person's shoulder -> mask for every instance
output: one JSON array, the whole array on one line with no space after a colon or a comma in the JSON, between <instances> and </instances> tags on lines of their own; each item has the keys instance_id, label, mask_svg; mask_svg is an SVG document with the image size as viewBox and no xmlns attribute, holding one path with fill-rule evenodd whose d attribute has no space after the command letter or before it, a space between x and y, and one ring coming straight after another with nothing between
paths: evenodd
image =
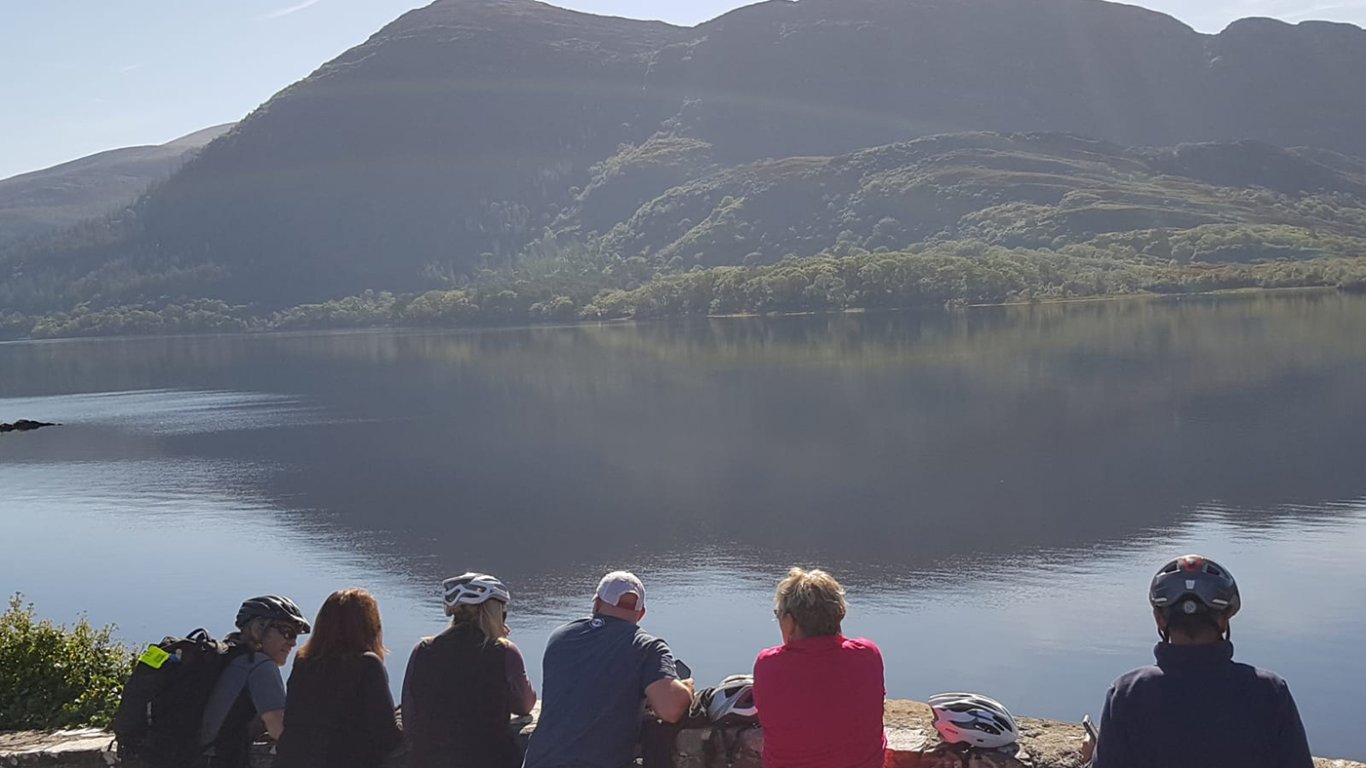
<instances>
[{"instance_id":1,"label":"person's shoulder","mask_svg":"<svg viewBox=\"0 0 1366 768\"><path fill-rule=\"evenodd\" d=\"M381 655L372 651L366 651L360 655L356 662L359 668L361 677L372 680L382 679L387 682L388 672L384 659Z\"/></svg>"},{"instance_id":2,"label":"person's shoulder","mask_svg":"<svg viewBox=\"0 0 1366 768\"><path fill-rule=\"evenodd\" d=\"M1258 684L1277 692L1288 691L1288 683L1279 674L1263 668L1240 662L1234 662L1233 667L1236 675L1246 678L1255 680Z\"/></svg>"},{"instance_id":3,"label":"person's shoulder","mask_svg":"<svg viewBox=\"0 0 1366 768\"><path fill-rule=\"evenodd\" d=\"M224 668L227 671L242 671L251 669L256 662L256 656L261 655L259 653L247 650L242 650L244 651L231 654Z\"/></svg>"},{"instance_id":4,"label":"person's shoulder","mask_svg":"<svg viewBox=\"0 0 1366 768\"><path fill-rule=\"evenodd\" d=\"M267 665L278 669L278 665L276 665L271 657L260 651L253 651L249 653L240 654L229 662L230 665L237 664L253 672Z\"/></svg>"},{"instance_id":5,"label":"person's shoulder","mask_svg":"<svg viewBox=\"0 0 1366 768\"><path fill-rule=\"evenodd\" d=\"M756 671L761 666L765 666L777 662L785 652L785 646L777 645L760 651L756 658L755 665Z\"/></svg>"},{"instance_id":6,"label":"person's shoulder","mask_svg":"<svg viewBox=\"0 0 1366 768\"><path fill-rule=\"evenodd\" d=\"M244 677L247 683L253 690L277 688L284 691L285 683L282 669L273 659L263 653L258 653L248 659ZM292 675L295 670L290 670Z\"/></svg>"},{"instance_id":7,"label":"person's shoulder","mask_svg":"<svg viewBox=\"0 0 1366 768\"><path fill-rule=\"evenodd\" d=\"M1161 679L1165 673L1161 668L1155 665L1145 665L1130 670L1122 674L1114 680L1111 686L1111 690L1118 693L1123 693L1155 683Z\"/></svg>"},{"instance_id":8,"label":"person's shoulder","mask_svg":"<svg viewBox=\"0 0 1366 768\"><path fill-rule=\"evenodd\" d=\"M761 650L758 655L757 659L762 659L771 658L783 654L785 651L785 645L777 645Z\"/></svg>"},{"instance_id":9,"label":"person's shoulder","mask_svg":"<svg viewBox=\"0 0 1366 768\"><path fill-rule=\"evenodd\" d=\"M881 653L880 649L873 641L863 637L849 638L845 637L842 642L841 647L846 650L881 657Z\"/></svg>"},{"instance_id":10,"label":"person's shoulder","mask_svg":"<svg viewBox=\"0 0 1366 768\"><path fill-rule=\"evenodd\" d=\"M637 645L644 645L663 644L667 649L667 642L661 638L646 631L638 625L632 625L628 623L627 631L632 633L634 641Z\"/></svg>"},{"instance_id":11,"label":"person's shoulder","mask_svg":"<svg viewBox=\"0 0 1366 768\"><path fill-rule=\"evenodd\" d=\"M552 630L546 639L546 651L559 650L577 645L580 639L594 629L591 619L585 618L571 621L561 625Z\"/></svg>"},{"instance_id":12,"label":"person's shoulder","mask_svg":"<svg viewBox=\"0 0 1366 768\"><path fill-rule=\"evenodd\" d=\"M426 658L435 640L433 636L421 637L414 645L409 654L409 663L423 663L419 660Z\"/></svg>"},{"instance_id":13,"label":"person's shoulder","mask_svg":"<svg viewBox=\"0 0 1366 768\"><path fill-rule=\"evenodd\" d=\"M663 639L636 627L632 638L631 647L638 653L645 655L659 655L668 654L672 655L672 651L668 643Z\"/></svg>"},{"instance_id":14,"label":"person's shoulder","mask_svg":"<svg viewBox=\"0 0 1366 768\"><path fill-rule=\"evenodd\" d=\"M592 628L594 619L589 617L572 620L553 629L550 636L552 638L582 631Z\"/></svg>"}]
</instances>

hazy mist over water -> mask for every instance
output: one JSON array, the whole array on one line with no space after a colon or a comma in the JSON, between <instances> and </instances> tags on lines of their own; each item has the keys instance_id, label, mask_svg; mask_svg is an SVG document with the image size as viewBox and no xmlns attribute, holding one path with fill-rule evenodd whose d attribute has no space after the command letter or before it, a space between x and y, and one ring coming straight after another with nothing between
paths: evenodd
<instances>
[{"instance_id":1,"label":"hazy mist over water","mask_svg":"<svg viewBox=\"0 0 1366 768\"><path fill-rule=\"evenodd\" d=\"M827 566L850 590L849 634L870 636L885 650L889 696L921 699L941 689L974 689L1000 698L1018 713L1071 719L1097 712L1110 679L1149 658L1155 636L1144 598L1148 577L1164 559L1195 549L1218 559L1239 577L1246 603L1233 628L1239 658L1283 673L1298 698L1316 754L1366 759L1366 734L1337 727L1366 670L1356 646L1366 630L1366 408L1366 299L1323 293L1166 302L1136 301L971 310L962 313L880 314L463 332L390 332L92 340L0 345L0 420L58 420L64 427L0 436L0 511L5 523L0 589L25 593L43 615L67 622L82 610L136 644L203 625L225 633L239 599L265 590L292 594L311 615L331 589L357 583L379 595L396 685L413 641L441 629L438 580L465 570L488 570L507 580L515 595L510 622L536 679L548 630L585 612L597 577L612 566L636 569L650 590L646 627L669 641L705 684L749 667L758 650L779 640L769 612L773 583L792 564Z\"/></svg>"}]
</instances>

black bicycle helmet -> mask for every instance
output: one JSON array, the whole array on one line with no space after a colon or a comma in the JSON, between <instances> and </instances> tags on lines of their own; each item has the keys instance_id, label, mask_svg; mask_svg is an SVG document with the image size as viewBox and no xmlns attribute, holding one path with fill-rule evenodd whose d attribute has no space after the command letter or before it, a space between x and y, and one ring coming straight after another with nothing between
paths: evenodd
<instances>
[{"instance_id":1,"label":"black bicycle helmet","mask_svg":"<svg viewBox=\"0 0 1366 768\"><path fill-rule=\"evenodd\" d=\"M1150 590L1150 605L1168 614L1175 609L1188 614L1207 612L1218 613L1230 618L1240 610L1241 602L1238 587L1231 573L1217 563L1200 555L1184 555L1167 563L1154 575Z\"/></svg>"},{"instance_id":2,"label":"black bicycle helmet","mask_svg":"<svg viewBox=\"0 0 1366 768\"><path fill-rule=\"evenodd\" d=\"M235 623L238 629L242 629L251 621L258 618L289 623L295 626L300 634L308 634L312 628L295 603L287 597L275 595L265 595L251 598L243 602L237 614Z\"/></svg>"}]
</instances>

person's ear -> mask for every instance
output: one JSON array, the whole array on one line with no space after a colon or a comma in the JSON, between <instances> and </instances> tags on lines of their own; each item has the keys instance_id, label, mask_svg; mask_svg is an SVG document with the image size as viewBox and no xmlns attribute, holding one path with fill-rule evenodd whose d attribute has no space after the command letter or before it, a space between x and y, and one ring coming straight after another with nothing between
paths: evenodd
<instances>
[{"instance_id":1,"label":"person's ear","mask_svg":"<svg viewBox=\"0 0 1366 768\"><path fill-rule=\"evenodd\" d=\"M637 622L643 619L647 611L643 608L637 612Z\"/></svg>"},{"instance_id":2,"label":"person's ear","mask_svg":"<svg viewBox=\"0 0 1366 768\"><path fill-rule=\"evenodd\" d=\"M1154 606L1153 610L1153 614L1159 633L1165 633L1167 629L1167 619L1163 612Z\"/></svg>"}]
</instances>

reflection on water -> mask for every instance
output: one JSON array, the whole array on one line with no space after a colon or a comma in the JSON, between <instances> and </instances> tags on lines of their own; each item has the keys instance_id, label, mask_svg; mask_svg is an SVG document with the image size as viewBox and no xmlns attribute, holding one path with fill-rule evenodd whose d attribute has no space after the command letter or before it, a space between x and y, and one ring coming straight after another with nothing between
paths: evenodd
<instances>
[{"instance_id":1,"label":"reflection on water","mask_svg":"<svg viewBox=\"0 0 1366 768\"><path fill-rule=\"evenodd\" d=\"M465 569L491 569L514 586L514 635L534 659L550 627L582 610L602 569L635 567L652 587L650 626L671 641L705 681L748 667L757 649L777 639L767 608L774 579L791 563L822 563L847 582L854 603L848 627L883 644L891 694L922 698L937 689L980 688L1024 712L1070 718L1096 709L1109 679L1147 658L1154 635L1143 601L1147 578L1164 558L1203 549L1235 570L1248 595L1235 635L1240 656L1284 672L1301 700L1318 753L1366 757L1366 736L1315 727L1348 700L1345 684L1366 672L1352 645L1366 628L1362 452L1366 447L1366 300L1327 294L1179 302L1122 302L916 315L898 314L452 333L379 333L115 340L0 345L0 417L63 421L63 428L0 438L0 499L14 555L0 562L0 588L24 590L46 614L89 613L140 640L206 623L218 629L243 593L278 589L316 606L331 588L359 582L381 593L390 645L403 657L414 638L439 627L438 578Z\"/></svg>"}]
</instances>

